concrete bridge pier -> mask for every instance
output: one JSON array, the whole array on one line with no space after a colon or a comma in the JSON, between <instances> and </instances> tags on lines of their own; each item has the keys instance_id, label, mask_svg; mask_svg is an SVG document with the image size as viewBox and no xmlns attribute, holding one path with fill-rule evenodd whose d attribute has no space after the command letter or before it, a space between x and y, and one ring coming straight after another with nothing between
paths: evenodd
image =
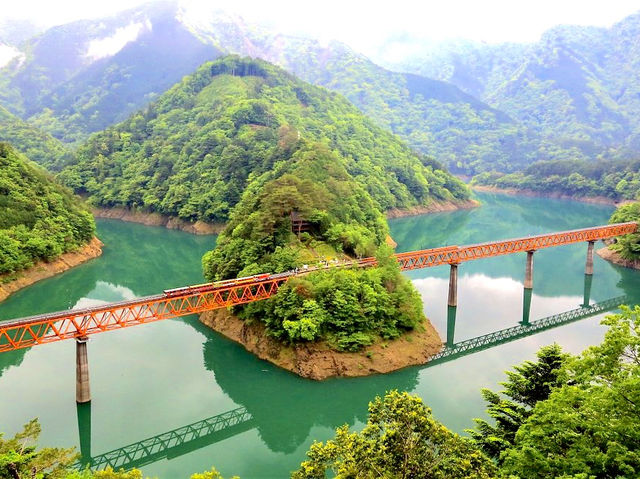
<instances>
[{"instance_id":1,"label":"concrete bridge pier","mask_svg":"<svg viewBox=\"0 0 640 479\"><path fill-rule=\"evenodd\" d=\"M527 251L526 268L525 273L524 288L529 289L533 289L533 257L534 251Z\"/></svg>"},{"instance_id":2,"label":"concrete bridge pier","mask_svg":"<svg viewBox=\"0 0 640 479\"><path fill-rule=\"evenodd\" d=\"M457 273L458 265L456 264L450 264L450 276L449 287L448 302L448 306L457 307L457 285L458 271Z\"/></svg>"},{"instance_id":3,"label":"concrete bridge pier","mask_svg":"<svg viewBox=\"0 0 640 479\"><path fill-rule=\"evenodd\" d=\"M593 273L593 259L594 241L588 241L587 256L586 260L585 273L587 275L592 275Z\"/></svg>"},{"instance_id":4,"label":"concrete bridge pier","mask_svg":"<svg viewBox=\"0 0 640 479\"><path fill-rule=\"evenodd\" d=\"M457 307L455 306L448 306L447 313L447 332L446 347L452 347L455 341L454 339L455 333L455 326Z\"/></svg>"},{"instance_id":5,"label":"concrete bridge pier","mask_svg":"<svg viewBox=\"0 0 640 479\"><path fill-rule=\"evenodd\" d=\"M76 402L81 404L91 401L89 375L89 370L87 348L88 337L87 336L76 338Z\"/></svg>"}]
</instances>

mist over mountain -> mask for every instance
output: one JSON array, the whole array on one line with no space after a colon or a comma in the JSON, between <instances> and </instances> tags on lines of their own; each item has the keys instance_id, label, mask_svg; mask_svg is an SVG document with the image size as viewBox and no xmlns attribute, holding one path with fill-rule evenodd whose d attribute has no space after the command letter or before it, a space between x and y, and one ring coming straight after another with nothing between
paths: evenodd
<instances>
[{"instance_id":1,"label":"mist over mountain","mask_svg":"<svg viewBox=\"0 0 640 479\"><path fill-rule=\"evenodd\" d=\"M379 125L400 135L414 148L437 158L456 171L469 174L494 169L509 171L543 158L565 158L572 154L515 121L508 115L464 92L453 84L412 74L395 73L380 67L340 42L323 43L314 39L282 35L245 22L238 16L214 10L209 16L194 16L172 3L150 4L106 19L76 22L51 29L21 45L15 57L0 72L0 104L64 142L79 143L89 135L121 120L148 103L203 62L230 53L261 58L281 66L307 81L340 92Z\"/></svg>"},{"instance_id":2,"label":"mist over mountain","mask_svg":"<svg viewBox=\"0 0 640 479\"><path fill-rule=\"evenodd\" d=\"M412 54L400 61L386 63L389 67L424 75L450 82L547 137L556 137L565 145L577 145L590 156L611 155L610 148L618 150L617 155L626 156L635 154L640 146L639 138L640 124L637 117L640 98L640 84L637 73L640 61L640 12L626 18L609 28L578 26L558 26L544 33L539 42L532 44L504 44L492 45L470 42L451 42L437 49L430 46L422 52L415 53L418 48L414 46Z\"/></svg>"}]
</instances>

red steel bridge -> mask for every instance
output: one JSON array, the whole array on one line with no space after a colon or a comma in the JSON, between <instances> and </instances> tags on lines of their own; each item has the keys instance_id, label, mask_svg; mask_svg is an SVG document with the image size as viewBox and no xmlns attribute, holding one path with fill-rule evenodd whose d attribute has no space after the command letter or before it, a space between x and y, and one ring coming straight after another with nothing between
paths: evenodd
<instances>
[{"instance_id":1,"label":"red steel bridge","mask_svg":"<svg viewBox=\"0 0 640 479\"><path fill-rule=\"evenodd\" d=\"M281 285L292 278L322 269L346 267L368 267L376 264L375 258L366 258L355 262L330 264L277 274L266 274L168 290L160 294L95 307L57 312L0 322L0 353L62 340L85 338L89 335L176 317L263 300L275 295ZM531 284L533 252L540 249L583 242L589 242L587 261L587 275L592 273L593 242L638 231L638 222L629 222L464 246L450 246L396 254L401 270L410 270L448 264L452 266L449 296L449 305L455 306L455 291L457 279L456 266L462 262L521 252L528 252L527 276ZM525 287L529 287L525 278Z\"/></svg>"}]
</instances>

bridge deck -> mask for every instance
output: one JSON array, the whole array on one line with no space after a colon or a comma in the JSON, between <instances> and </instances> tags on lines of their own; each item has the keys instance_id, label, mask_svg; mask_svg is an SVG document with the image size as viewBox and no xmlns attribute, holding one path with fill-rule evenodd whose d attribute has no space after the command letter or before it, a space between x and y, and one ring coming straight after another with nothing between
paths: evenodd
<instances>
[{"instance_id":1,"label":"bridge deck","mask_svg":"<svg viewBox=\"0 0 640 479\"><path fill-rule=\"evenodd\" d=\"M321 266L286 273L269 274L177 289L167 293L89 308L62 311L6 321L0 321L0 353L41 344L82 337L92 334L143 324L266 299L276 294L280 286L291 278L322 269L350 266L368 267L376 264L375 258L366 258L356 262ZM451 246L396 254L401 270L409 270L462 262L484 258L582 242L599 240L636 232L639 224L633 222L616 224L465 246Z\"/></svg>"}]
</instances>

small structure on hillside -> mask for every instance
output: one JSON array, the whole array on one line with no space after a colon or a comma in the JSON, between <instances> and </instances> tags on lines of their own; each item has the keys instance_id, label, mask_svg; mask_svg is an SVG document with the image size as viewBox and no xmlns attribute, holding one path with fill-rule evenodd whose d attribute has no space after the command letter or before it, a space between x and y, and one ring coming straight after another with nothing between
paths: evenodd
<instances>
[{"instance_id":1,"label":"small structure on hillside","mask_svg":"<svg viewBox=\"0 0 640 479\"><path fill-rule=\"evenodd\" d=\"M292 228L292 232L299 236L303 232L311 232L311 223L301 216L299 212L294 210L290 213Z\"/></svg>"}]
</instances>

